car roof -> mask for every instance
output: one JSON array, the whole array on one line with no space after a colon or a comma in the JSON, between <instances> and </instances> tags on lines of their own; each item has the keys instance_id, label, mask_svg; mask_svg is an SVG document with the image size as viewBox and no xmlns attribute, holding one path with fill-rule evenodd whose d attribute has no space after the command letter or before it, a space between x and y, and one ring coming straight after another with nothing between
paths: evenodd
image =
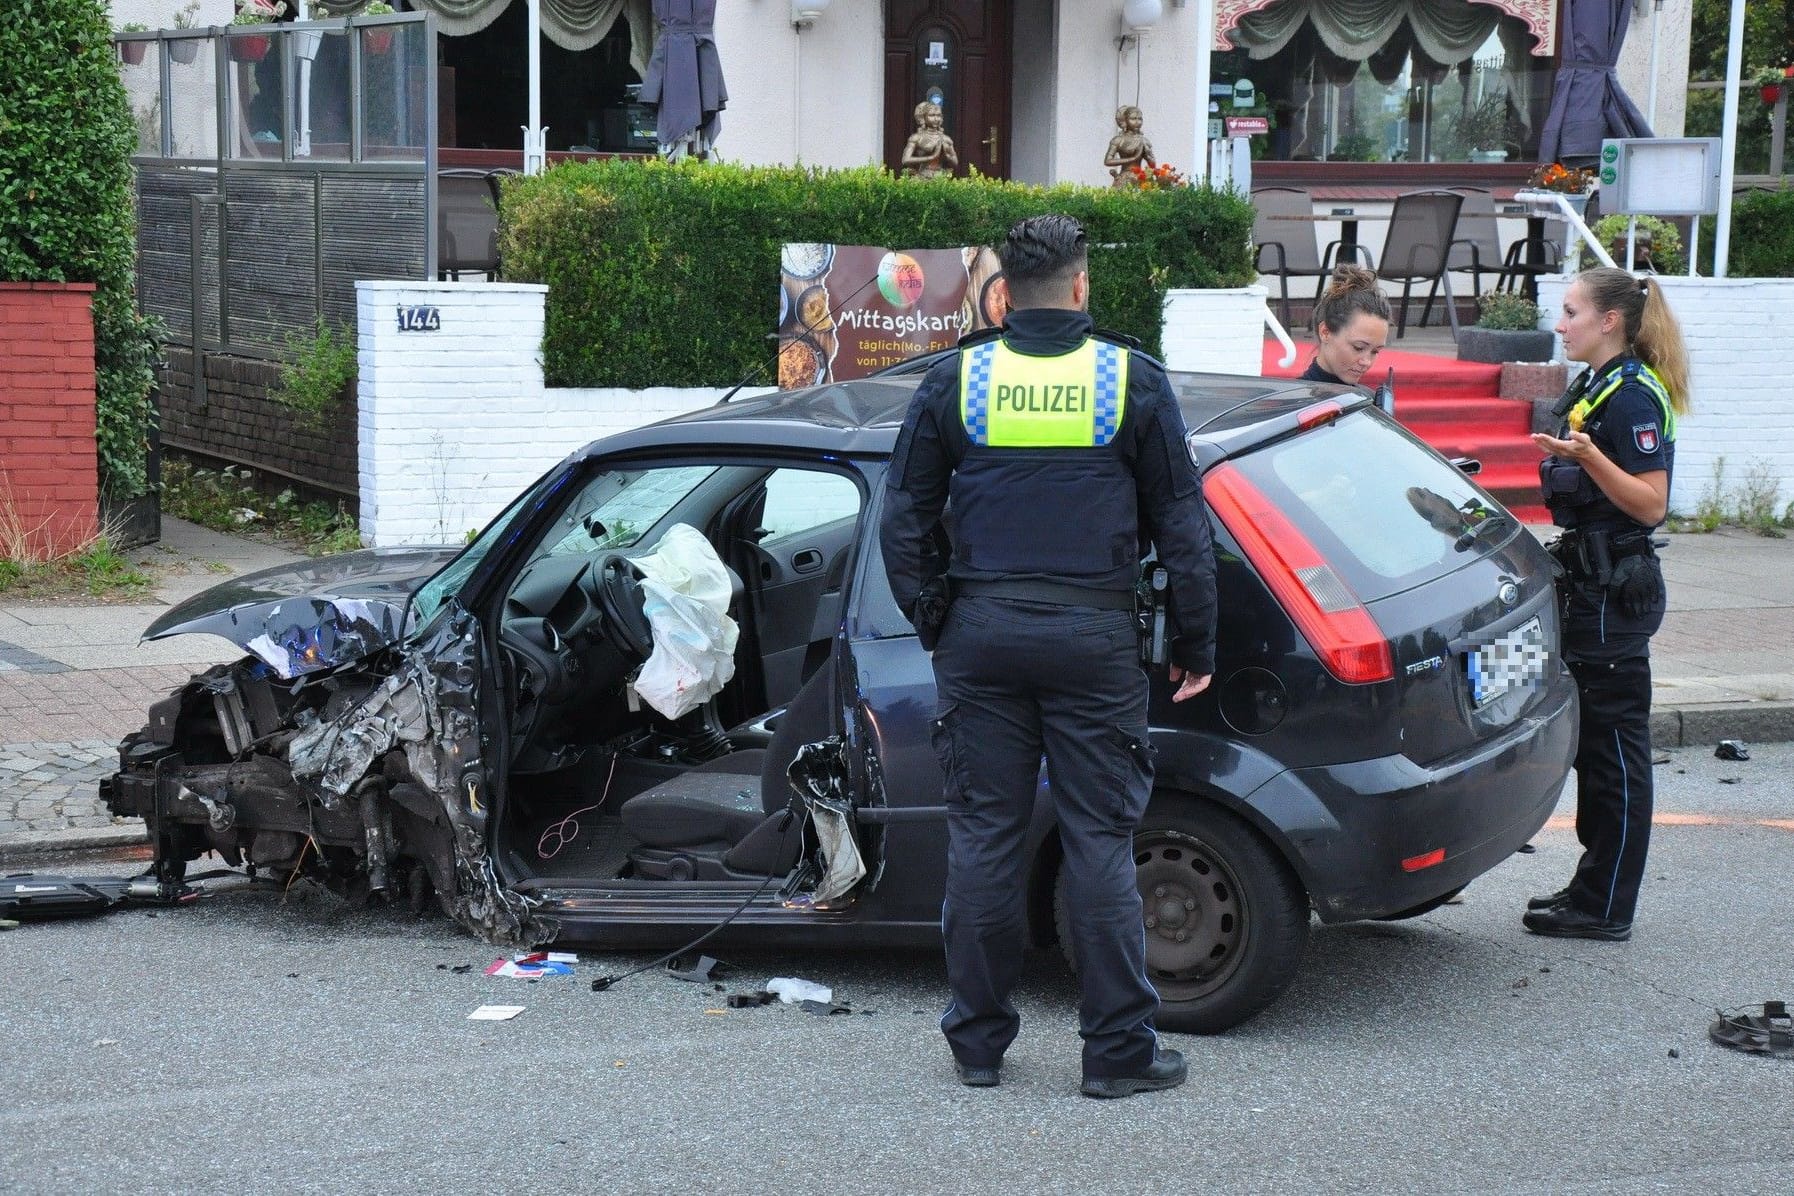
<instances>
[{"instance_id":1,"label":"car roof","mask_svg":"<svg viewBox=\"0 0 1794 1196\"><path fill-rule=\"evenodd\" d=\"M920 376L895 375L730 399L593 443L581 455L647 448L686 447L794 448L855 455L889 455ZM1278 421L1324 398L1339 397L1363 401L1363 393L1301 380L1170 371L1168 375L1177 394L1186 425L1191 433L1225 434L1230 445L1240 444L1239 431Z\"/></svg>"}]
</instances>

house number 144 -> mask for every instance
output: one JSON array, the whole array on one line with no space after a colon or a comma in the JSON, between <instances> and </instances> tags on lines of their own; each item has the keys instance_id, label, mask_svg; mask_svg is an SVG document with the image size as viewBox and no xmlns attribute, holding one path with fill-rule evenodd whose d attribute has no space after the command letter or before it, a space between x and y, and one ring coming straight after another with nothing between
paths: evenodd
<instances>
[{"instance_id":1,"label":"house number 144","mask_svg":"<svg viewBox=\"0 0 1794 1196\"><path fill-rule=\"evenodd\" d=\"M398 330L402 332L432 332L441 330L441 318L439 308L432 305L418 305L410 306L400 305L397 309L397 318Z\"/></svg>"}]
</instances>

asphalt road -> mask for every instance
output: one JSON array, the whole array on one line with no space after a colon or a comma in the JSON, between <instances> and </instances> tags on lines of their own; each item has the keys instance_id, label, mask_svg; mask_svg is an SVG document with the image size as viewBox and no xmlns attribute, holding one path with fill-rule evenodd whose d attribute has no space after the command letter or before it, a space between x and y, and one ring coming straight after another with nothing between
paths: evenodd
<instances>
[{"instance_id":1,"label":"asphalt road","mask_svg":"<svg viewBox=\"0 0 1794 1196\"><path fill-rule=\"evenodd\" d=\"M1317 928L1302 978L1274 1009L1223 1038L1166 1037L1191 1056L1192 1083L1175 1092L1100 1103L1076 1095L1075 985L1054 956L1033 959L1019 1001L1026 1024L997 1090L957 1087L935 1027L944 987L934 955L731 954L730 992L790 974L830 984L856 1014L821 1018L789 1006L727 1011L722 993L650 973L599 995L586 978L645 957L584 960L578 977L531 982L481 976L496 954L438 921L353 909L319 890L225 892L184 910L27 927L0 935L0 1189L10 1193L561 1189L696 1192L1621 1192L1786 1193L1794 1189L1794 1140L1787 1121L1794 1062L1746 1056L1707 1041L1715 1009L1794 996L1787 872L1794 835L1794 745L1769 745L1731 764L1687 748L1662 765L1651 872L1633 942L1621 945L1536 939L1518 926L1525 895L1558 887L1577 853L1565 819L1447 908L1410 923ZM512 1022L467 1021L485 1002L526 1006ZM60 869L125 872L128 861L57 859Z\"/></svg>"}]
</instances>

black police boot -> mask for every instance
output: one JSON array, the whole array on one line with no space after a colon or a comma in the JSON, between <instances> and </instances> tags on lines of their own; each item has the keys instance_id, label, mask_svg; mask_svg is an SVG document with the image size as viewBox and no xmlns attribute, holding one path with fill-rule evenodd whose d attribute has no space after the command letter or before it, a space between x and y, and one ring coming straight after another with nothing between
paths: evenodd
<instances>
[{"instance_id":1,"label":"black police boot","mask_svg":"<svg viewBox=\"0 0 1794 1196\"><path fill-rule=\"evenodd\" d=\"M963 1085L970 1087L994 1087L1000 1083L1000 1069L999 1065L983 1066L969 1065L955 1060L955 1069L958 1080Z\"/></svg>"},{"instance_id":2,"label":"black police boot","mask_svg":"<svg viewBox=\"0 0 1794 1196\"><path fill-rule=\"evenodd\" d=\"M1606 920L1567 904L1526 913L1523 917L1523 925L1530 932L1544 936L1579 938L1609 941L1626 941L1631 937L1632 925L1630 921Z\"/></svg>"},{"instance_id":3,"label":"black police boot","mask_svg":"<svg viewBox=\"0 0 1794 1196\"><path fill-rule=\"evenodd\" d=\"M1567 884L1564 888L1549 894L1534 896L1529 899L1526 907L1528 911L1545 910L1568 904L1570 896L1570 888Z\"/></svg>"},{"instance_id":4,"label":"black police boot","mask_svg":"<svg viewBox=\"0 0 1794 1196\"><path fill-rule=\"evenodd\" d=\"M1125 1076L1107 1077L1084 1077L1081 1087L1082 1094L1089 1097L1106 1099L1127 1097L1136 1093L1169 1089L1183 1084L1187 1077L1187 1064L1180 1051L1172 1049L1158 1049L1152 1063L1143 1072Z\"/></svg>"}]
</instances>

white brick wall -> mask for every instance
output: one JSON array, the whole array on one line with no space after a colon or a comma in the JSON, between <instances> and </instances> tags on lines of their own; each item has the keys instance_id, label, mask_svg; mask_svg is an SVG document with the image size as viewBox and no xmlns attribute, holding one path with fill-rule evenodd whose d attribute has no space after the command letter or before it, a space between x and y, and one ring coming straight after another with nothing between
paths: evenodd
<instances>
[{"instance_id":1,"label":"white brick wall","mask_svg":"<svg viewBox=\"0 0 1794 1196\"><path fill-rule=\"evenodd\" d=\"M1780 482L1779 512L1794 496L1794 390L1787 373L1789 345L1794 343L1794 279L1724 279L1668 277L1659 280L1682 327L1689 351L1692 412L1680 420L1669 508L1679 514L1691 514L1711 485L1716 459L1724 457L1724 485L1731 492L1752 468L1767 467ZM1570 277L1553 276L1540 279L1540 302L1549 324L1557 318Z\"/></svg>"},{"instance_id":2,"label":"white brick wall","mask_svg":"<svg viewBox=\"0 0 1794 1196\"><path fill-rule=\"evenodd\" d=\"M715 402L727 388L546 389L543 382L541 356L546 288L538 285L473 282L426 283L365 281L358 283L360 532L370 545L459 542L555 463L589 442ZM400 332L398 307L434 305L442 315L440 331Z\"/></svg>"},{"instance_id":3,"label":"white brick wall","mask_svg":"<svg viewBox=\"0 0 1794 1196\"><path fill-rule=\"evenodd\" d=\"M1258 377L1262 372L1262 346L1266 331L1266 288L1260 284L1242 288L1205 290L1170 290L1164 304L1162 347L1164 363L1173 370L1202 371Z\"/></svg>"}]
</instances>

